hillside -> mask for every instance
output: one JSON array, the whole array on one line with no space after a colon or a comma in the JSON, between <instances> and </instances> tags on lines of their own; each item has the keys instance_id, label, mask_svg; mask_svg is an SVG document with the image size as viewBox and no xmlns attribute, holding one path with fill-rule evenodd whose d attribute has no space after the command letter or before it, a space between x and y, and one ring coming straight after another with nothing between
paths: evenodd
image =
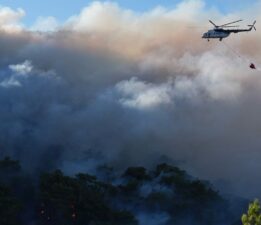
<instances>
[{"instance_id":1,"label":"hillside","mask_svg":"<svg viewBox=\"0 0 261 225\"><path fill-rule=\"evenodd\" d=\"M240 218L240 212L234 212L229 202L218 193L208 182L193 178L184 171L175 166L164 164L159 165L150 172L143 167L129 167L126 171L121 174L117 173L110 167L104 166L97 168L97 177L86 173L77 174L73 177L64 175L62 171L58 170L46 173L42 173L38 176L25 174L22 169L18 161L11 160L10 158L6 158L0 161L0 224L11 225L46 224L85 225L124 225L151 224L160 225L183 224L223 224L231 224Z\"/></svg>"}]
</instances>

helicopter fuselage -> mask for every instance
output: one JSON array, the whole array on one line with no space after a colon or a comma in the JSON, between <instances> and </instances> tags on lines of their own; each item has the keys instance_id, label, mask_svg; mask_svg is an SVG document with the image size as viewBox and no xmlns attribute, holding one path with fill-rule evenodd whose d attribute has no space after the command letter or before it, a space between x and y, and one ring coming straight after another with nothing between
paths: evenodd
<instances>
[{"instance_id":1,"label":"helicopter fuselage","mask_svg":"<svg viewBox=\"0 0 261 225\"><path fill-rule=\"evenodd\" d=\"M211 30L210 30L207 32L203 34L202 38L210 40L208 39L218 39L222 40L223 38L227 38L230 34L232 32L222 29L213 29Z\"/></svg>"}]
</instances>

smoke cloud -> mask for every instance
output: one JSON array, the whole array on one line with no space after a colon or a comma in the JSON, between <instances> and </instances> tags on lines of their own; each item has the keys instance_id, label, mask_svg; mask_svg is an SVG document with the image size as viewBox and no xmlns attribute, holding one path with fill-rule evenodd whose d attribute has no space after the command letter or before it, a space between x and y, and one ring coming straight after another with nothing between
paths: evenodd
<instances>
[{"instance_id":1,"label":"smoke cloud","mask_svg":"<svg viewBox=\"0 0 261 225\"><path fill-rule=\"evenodd\" d=\"M19 30L23 27L22 26L20 22L21 18L22 18L26 15L25 14L24 10L20 9L12 10L12 9L8 7L4 7L0 6L0 28L10 32L14 31Z\"/></svg>"},{"instance_id":2,"label":"smoke cloud","mask_svg":"<svg viewBox=\"0 0 261 225\"><path fill-rule=\"evenodd\" d=\"M55 26L52 32L46 32L45 18L33 31L24 27L20 20L26 13L21 9L0 8L0 119L0 156L9 155L22 161L27 169L35 171L60 167L69 172L89 170L102 163L111 164L121 168L131 165L153 165L163 156L175 161L195 175L211 180L225 191L247 197L260 196L261 175L256 172L261 170L260 136L261 132L261 108L260 104L261 86L260 68L261 64L261 33L257 22L257 32L233 35L222 44L218 41L206 42L200 38L204 30L190 28L190 26L204 26L211 17L217 24L244 17L250 23L255 19L260 20L261 2L243 12L224 14L215 9L210 9L205 6L204 1L189 0L183 1L173 9L159 7L145 13L137 13L120 7L114 2L94 2L69 19L62 26L57 24L55 18L50 19ZM254 62L259 70L252 70L248 67L250 62Z\"/></svg>"}]
</instances>

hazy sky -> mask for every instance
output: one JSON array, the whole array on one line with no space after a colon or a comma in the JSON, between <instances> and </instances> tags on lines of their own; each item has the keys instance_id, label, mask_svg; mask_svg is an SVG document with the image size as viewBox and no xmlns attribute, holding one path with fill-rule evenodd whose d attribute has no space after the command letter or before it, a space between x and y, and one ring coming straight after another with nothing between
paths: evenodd
<instances>
[{"instance_id":1,"label":"hazy sky","mask_svg":"<svg viewBox=\"0 0 261 225\"><path fill-rule=\"evenodd\" d=\"M44 17L51 16L56 17L59 22L62 22L74 14L78 14L81 9L85 7L91 2L94 2L90 0L47 0L43 1L27 0L1 0L0 6L7 6L13 8L21 8L26 11L26 16L24 17L23 22L26 25L32 25L38 17ZM126 0L116 0L112 2L116 2L122 7L130 9L137 11L145 11L153 8L160 5L169 8L175 7L175 5L181 1L177 0L144 0L140 1ZM214 7L224 12L233 12L233 10L237 10L245 7L249 7L258 0L205 0L207 7Z\"/></svg>"}]
</instances>

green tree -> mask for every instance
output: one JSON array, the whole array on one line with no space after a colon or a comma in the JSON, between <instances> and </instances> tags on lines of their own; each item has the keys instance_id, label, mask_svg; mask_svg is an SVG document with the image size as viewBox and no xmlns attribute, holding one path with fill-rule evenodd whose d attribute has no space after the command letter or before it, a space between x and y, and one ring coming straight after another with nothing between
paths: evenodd
<instances>
[{"instance_id":1,"label":"green tree","mask_svg":"<svg viewBox=\"0 0 261 225\"><path fill-rule=\"evenodd\" d=\"M11 175L9 174L20 172L21 170L20 162L15 160L13 160L9 157L6 157L2 160L0 160L0 175L4 175L6 176L7 174Z\"/></svg>"},{"instance_id":2,"label":"green tree","mask_svg":"<svg viewBox=\"0 0 261 225\"><path fill-rule=\"evenodd\" d=\"M143 167L129 167L125 172L123 175L123 177L126 177L133 178L140 181L145 180L150 180L150 176L147 173L146 169Z\"/></svg>"},{"instance_id":3,"label":"green tree","mask_svg":"<svg viewBox=\"0 0 261 225\"><path fill-rule=\"evenodd\" d=\"M241 220L243 225L261 225L261 209L260 204L258 199L255 200L255 201L249 204L249 208L248 209L247 214L243 214Z\"/></svg>"},{"instance_id":4,"label":"green tree","mask_svg":"<svg viewBox=\"0 0 261 225\"><path fill-rule=\"evenodd\" d=\"M16 198L11 195L11 191L8 188L1 185L0 186L0 224L3 225L15 225L19 224L18 221L18 215L20 211L20 205L17 200Z\"/></svg>"},{"instance_id":5,"label":"green tree","mask_svg":"<svg viewBox=\"0 0 261 225\"><path fill-rule=\"evenodd\" d=\"M102 182L97 181L97 178L88 174L79 174L75 177L65 176L60 170L54 171L56 172L43 174L40 179L40 191L41 209L39 210L41 215L40 220L40 224L50 224L51 220L53 224L76 225L88 224L99 225L119 225L123 224L128 225L137 225L138 223L134 216L131 212L118 210L111 207L108 200L113 187Z\"/></svg>"}]
</instances>

